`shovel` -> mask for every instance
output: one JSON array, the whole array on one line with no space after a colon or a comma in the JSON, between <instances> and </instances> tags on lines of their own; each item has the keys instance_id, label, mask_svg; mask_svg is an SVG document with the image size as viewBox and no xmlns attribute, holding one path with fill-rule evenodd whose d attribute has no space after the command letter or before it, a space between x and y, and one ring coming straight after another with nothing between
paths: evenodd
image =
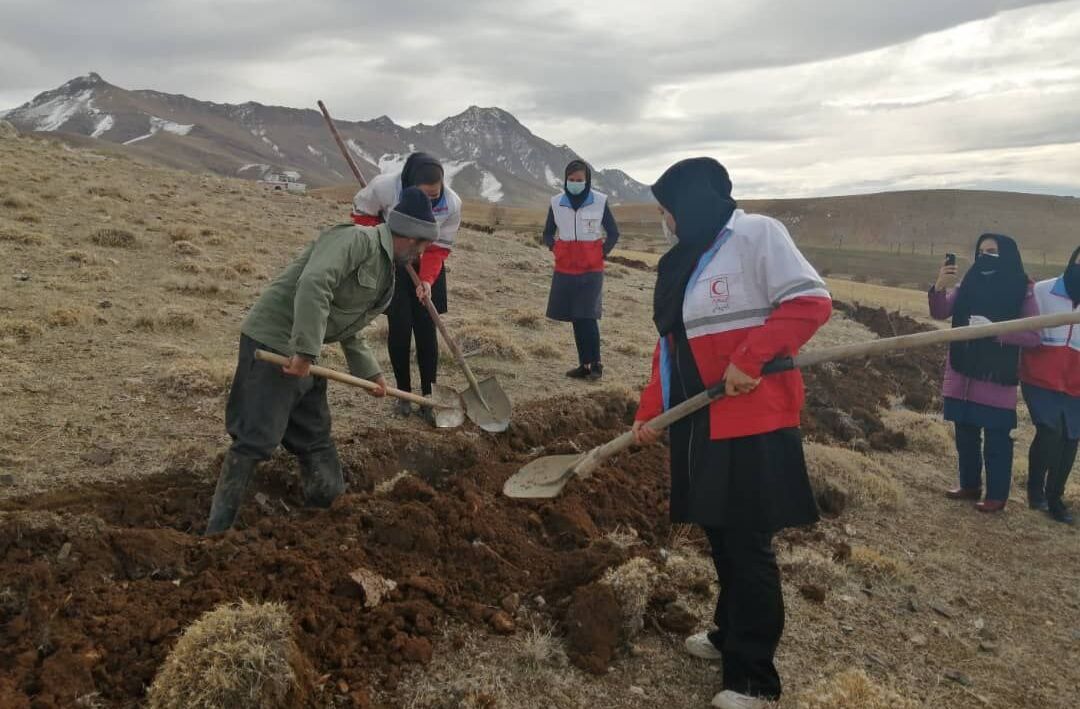
<instances>
[{"instance_id":1,"label":"shovel","mask_svg":"<svg viewBox=\"0 0 1080 709\"><path fill-rule=\"evenodd\" d=\"M429 299L423 299L428 312L462 369L469 383L469 389L460 394L468 416L477 426L486 431L496 433L505 431L509 425L511 414L511 404L507 396L494 377L490 377L479 383L456 343L443 323L436 309ZM323 101L319 100L317 104L325 119L329 129L347 163L361 187L366 187L366 182L341 137ZM412 266L408 264L406 269L415 286L420 286L420 280ZM444 387L445 391L453 391Z\"/></svg>"},{"instance_id":2,"label":"shovel","mask_svg":"<svg viewBox=\"0 0 1080 709\"><path fill-rule=\"evenodd\" d=\"M456 428L464 422L464 413L459 395L451 388L434 384L432 393L432 397L428 398L386 386L386 395L432 408L434 414L436 428ZM312 375L340 382L372 391L380 387L373 382L331 369L314 365L309 369ZM289 358L263 350L256 350L255 355L256 359L283 366L289 365Z\"/></svg>"},{"instance_id":3,"label":"shovel","mask_svg":"<svg viewBox=\"0 0 1080 709\"><path fill-rule=\"evenodd\" d=\"M469 383L469 388L460 393L470 419L483 430L496 433L505 431L510 421L511 413L511 404L506 394L493 376L480 381L477 380L455 340L442 320L436 308L429 298L425 298L424 302L429 314L464 373ZM407 264L406 269L415 286L419 286L420 280L411 264Z\"/></svg>"},{"instance_id":4,"label":"shovel","mask_svg":"<svg viewBox=\"0 0 1080 709\"><path fill-rule=\"evenodd\" d=\"M822 363L888 353L940 344L998 336L1013 333L1033 331L1080 323L1080 312L1075 312L1033 317L982 325L919 333L824 349L803 354L793 358L780 358L767 363L762 371L763 376ZM528 463L504 483L503 493L510 498L546 499L558 496L569 480L576 476L586 479L606 460L634 445L633 432L626 433L583 454L547 456ZM645 425L657 432L724 397L724 383L720 382L652 419Z\"/></svg>"}]
</instances>

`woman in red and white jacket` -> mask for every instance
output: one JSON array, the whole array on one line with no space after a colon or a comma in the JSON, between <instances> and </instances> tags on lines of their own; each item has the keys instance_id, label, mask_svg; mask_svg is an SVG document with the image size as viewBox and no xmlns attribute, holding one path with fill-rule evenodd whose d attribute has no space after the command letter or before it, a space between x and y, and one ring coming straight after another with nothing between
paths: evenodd
<instances>
[{"instance_id":1,"label":"woman in red and white jacket","mask_svg":"<svg viewBox=\"0 0 1080 709\"><path fill-rule=\"evenodd\" d=\"M398 389L411 391L410 357L412 341L415 337L422 393L429 396L437 377L439 347L436 328L421 299L430 298L439 314L447 312L447 285L444 264L453 249L456 235L461 223L461 198L445 183L443 167L437 159L425 153L417 152L408 157L401 173L378 175L354 197L353 222L366 226L377 225L399 200L403 189L416 186L429 197L439 231L438 239L428 247L414 266L421 281L420 287L414 287L404 267L399 265L396 270L394 297L387 311L388 325L388 352ZM397 415L406 416L412 412L412 404L399 399L394 405ZM420 413L434 426L433 412L423 408Z\"/></svg>"},{"instance_id":2,"label":"woman in red and white jacket","mask_svg":"<svg viewBox=\"0 0 1080 709\"><path fill-rule=\"evenodd\" d=\"M1066 484L1075 461L1080 440L1080 326L1063 326L1041 331L1041 345L1036 348L1023 351L1021 363L1022 390L1037 431L1029 452L1028 501L1032 508L1047 511L1053 519L1068 524L1074 524L1074 518L1063 499ZM1063 276L1042 281L1035 285L1034 294L1041 315L1074 311L1080 308L1080 247L1074 251Z\"/></svg>"},{"instance_id":3,"label":"woman in red and white jacket","mask_svg":"<svg viewBox=\"0 0 1080 709\"><path fill-rule=\"evenodd\" d=\"M819 517L806 469L799 426L804 394L802 377L797 370L762 377L762 367L773 358L793 356L830 317L832 302L823 280L801 254L783 225L774 219L737 210L726 169L713 159L698 158L675 163L651 188L661 207L663 228L675 245L659 261L653 316L660 336L654 357L652 377L642 394L634 428L639 444L653 443L659 436L643 423L723 379L727 396L671 427L671 521L701 525L710 542L721 588L714 618L717 630L688 637L685 648L694 656L722 660L724 690L713 698L713 707L753 709L781 696L781 684L773 659L784 625L783 599L772 539L778 529L815 523Z\"/></svg>"}]
</instances>

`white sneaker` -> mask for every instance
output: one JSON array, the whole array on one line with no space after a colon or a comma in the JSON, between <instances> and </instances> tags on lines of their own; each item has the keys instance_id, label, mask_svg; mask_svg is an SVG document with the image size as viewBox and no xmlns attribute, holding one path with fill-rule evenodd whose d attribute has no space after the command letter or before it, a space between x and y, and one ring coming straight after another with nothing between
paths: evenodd
<instances>
[{"instance_id":1,"label":"white sneaker","mask_svg":"<svg viewBox=\"0 0 1080 709\"><path fill-rule=\"evenodd\" d=\"M766 709L770 703L762 699L745 695L729 690L724 690L714 696L711 702L711 706L720 709Z\"/></svg>"},{"instance_id":2,"label":"white sneaker","mask_svg":"<svg viewBox=\"0 0 1080 709\"><path fill-rule=\"evenodd\" d=\"M709 639L707 632L701 632L687 637L684 643L686 650L692 656L707 660L718 660L722 657L721 653L713 644Z\"/></svg>"}]
</instances>

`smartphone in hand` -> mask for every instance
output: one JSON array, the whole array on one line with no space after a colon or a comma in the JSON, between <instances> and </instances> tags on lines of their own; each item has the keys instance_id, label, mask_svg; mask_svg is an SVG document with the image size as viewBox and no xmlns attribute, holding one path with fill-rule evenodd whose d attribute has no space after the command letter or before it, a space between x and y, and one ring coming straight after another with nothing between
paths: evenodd
<instances>
[{"instance_id":1,"label":"smartphone in hand","mask_svg":"<svg viewBox=\"0 0 1080 709\"><path fill-rule=\"evenodd\" d=\"M951 266L956 265L957 261L957 255L954 253L946 253L945 258L945 266Z\"/></svg>"}]
</instances>

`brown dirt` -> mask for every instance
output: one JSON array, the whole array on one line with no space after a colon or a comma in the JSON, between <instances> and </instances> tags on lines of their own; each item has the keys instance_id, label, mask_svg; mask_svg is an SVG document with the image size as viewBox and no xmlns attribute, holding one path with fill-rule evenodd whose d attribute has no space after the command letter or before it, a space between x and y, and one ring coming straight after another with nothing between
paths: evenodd
<instances>
[{"instance_id":1,"label":"brown dirt","mask_svg":"<svg viewBox=\"0 0 1080 709\"><path fill-rule=\"evenodd\" d=\"M937 347L870 359L827 363L804 371L808 395L803 413L803 429L807 437L825 442L853 443L883 451L900 450L908 445L903 432L889 430L881 418L881 411L896 405L923 412L935 410L941 406L940 383L944 365L945 348ZM881 338L927 331L932 328L911 318L879 308L873 308L834 301L834 307L851 319L865 326Z\"/></svg>"},{"instance_id":2,"label":"brown dirt","mask_svg":"<svg viewBox=\"0 0 1080 709\"><path fill-rule=\"evenodd\" d=\"M597 582L577 589L572 598L564 620L570 659L581 668L598 675L606 673L620 641L620 629L622 625L622 612L614 592L609 586Z\"/></svg>"},{"instance_id":3,"label":"brown dirt","mask_svg":"<svg viewBox=\"0 0 1080 709\"><path fill-rule=\"evenodd\" d=\"M645 539L666 536L664 450L657 448L627 456L552 502L515 502L500 496L501 484L532 452L533 421L544 420L545 435L585 449L626 427L631 404L620 394L602 394L590 400L557 400L525 409L508 437L392 436L374 445L365 436L340 444L351 492L324 513L300 511L291 462L282 456L265 466L250 494L261 499L244 504L237 531L210 540L194 535L205 522L217 461L139 482L7 502L0 528L0 583L14 600L4 607L0 660L10 668L11 702L33 699L35 707L61 707L94 690L116 706L136 706L181 629L205 611L237 597L287 603L297 620L297 642L321 675L330 675L323 691L344 696L339 687L395 686L402 664L429 662L439 621L447 615L491 626L497 632L513 632L512 620L497 607L508 595L541 593L554 605L626 558L624 551L599 538L597 526L633 525ZM362 591L348 573L363 565L399 583L382 606L364 611ZM415 473L398 481L387 496L375 494L372 488L404 467ZM552 415L572 405L576 416Z\"/></svg>"}]
</instances>

